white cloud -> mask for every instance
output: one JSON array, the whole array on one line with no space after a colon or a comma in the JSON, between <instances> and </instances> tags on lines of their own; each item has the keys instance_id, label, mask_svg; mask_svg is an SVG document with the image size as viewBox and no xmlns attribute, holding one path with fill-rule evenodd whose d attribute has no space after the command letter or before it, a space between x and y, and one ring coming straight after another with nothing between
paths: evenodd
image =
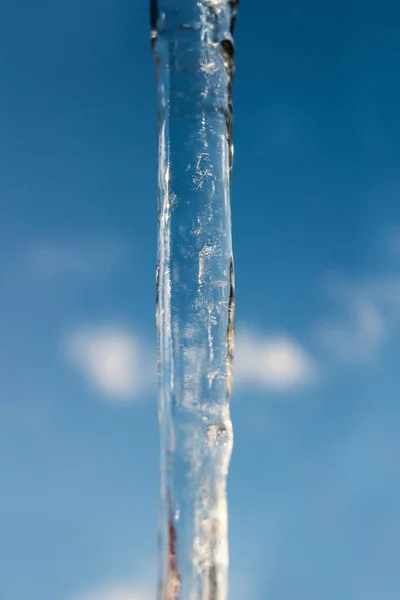
<instances>
[{"instance_id":1,"label":"white cloud","mask_svg":"<svg viewBox=\"0 0 400 600\"><path fill-rule=\"evenodd\" d=\"M127 585L119 585L101 588L83 593L75 597L73 600L152 600L154 594L151 594L148 586Z\"/></svg>"},{"instance_id":2,"label":"white cloud","mask_svg":"<svg viewBox=\"0 0 400 600\"><path fill-rule=\"evenodd\" d=\"M285 335L277 336L264 336L249 330L245 330L238 333L236 340L234 375L235 383L242 385L248 385L284 391L306 384L315 379L316 373L316 366L313 360L304 348L290 337Z\"/></svg>"},{"instance_id":3,"label":"white cloud","mask_svg":"<svg viewBox=\"0 0 400 600\"><path fill-rule=\"evenodd\" d=\"M131 400L138 396L146 387L156 384L156 367L153 355L142 341L126 328L122 327L97 325L99 326L78 328L64 337L64 353L68 361L83 374L90 384L112 401L122 401ZM234 375L236 384L285 391L308 383L315 379L317 369L314 361L303 347L288 336L264 336L248 330L241 330L237 336L236 341Z\"/></svg>"},{"instance_id":4,"label":"white cloud","mask_svg":"<svg viewBox=\"0 0 400 600\"><path fill-rule=\"evenodd\" d=\"M72 600L154 600L155 594L155 584L151 583L139 583L137 584L120 584L105 586L90 590L86 590L78 595L74 596ZM233 584L229 592L229 596L234 600L241 600L244 598L251 598L249 580L241 576L239 577L233 573Z\"/></svg>"},{"instance_id":5,"label":"white cloud","mask_svg":"<svg viewBox=\"0 0 400 600\"><path fill-rule=\"evenodd\" d=\"M119 400L131 400L147 387L154 383L156 374L155 363L145 344L124 327L98 325L94 327L89 327L78 329L65 336L64 343L65 356L73 365L83 373L89 383L110 399Z\"/></svg>"}]
</instances>

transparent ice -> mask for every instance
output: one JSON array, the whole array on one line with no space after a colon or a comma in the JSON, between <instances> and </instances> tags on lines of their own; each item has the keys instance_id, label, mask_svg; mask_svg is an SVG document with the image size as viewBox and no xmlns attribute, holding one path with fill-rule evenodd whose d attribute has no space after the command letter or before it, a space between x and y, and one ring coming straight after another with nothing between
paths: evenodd
<instances>
[{"instance_id":1,"label":"transparent ice","mask_svg":"<svg viewBox=\"0 0 400 600\"><path fill-rule=\"evenodd\" d=\"M232 82L234 59L232 34L236 13L236 2L227 0L157 0L151 4L152 40L156 64L158 99L158 161L159 229L157 283L157 318L159 349L159 415L161 439L161 480L159 530L159 600L226 600L228 560L226 483L233 441L229 402L230 398L234 339L234 275L232 251L230 195L232 159Z\"/></svg>"}]
</instances>

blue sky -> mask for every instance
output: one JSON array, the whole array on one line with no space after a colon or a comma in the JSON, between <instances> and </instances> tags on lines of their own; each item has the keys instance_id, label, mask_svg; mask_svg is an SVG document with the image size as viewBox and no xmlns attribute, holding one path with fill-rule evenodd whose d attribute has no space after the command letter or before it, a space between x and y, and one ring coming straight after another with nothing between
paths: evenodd
<instances>
[{"instance_id":1,"label":"blue sky","mask_svg":"<svg viewBox=\"0 0 400 600\"><path fill-rule=\"evenodd\" d=\"M399 362L400 350L400 87L397 76L400 66L400 9L396 1L316 3L242 1L238 19L235 101L233 209L237 291L237 342L236 385L232 401L235 441L229 484L231 557L231 600L315 600L393 600L399 598L400 474L397 457L400 450ZM158 441L155 378L156 145L156 107L147 4L144 0L15 1L0 3L0 285L0 599L8 600L148 600L154 597L158 471Z\"/></svg>"}]
</instances>

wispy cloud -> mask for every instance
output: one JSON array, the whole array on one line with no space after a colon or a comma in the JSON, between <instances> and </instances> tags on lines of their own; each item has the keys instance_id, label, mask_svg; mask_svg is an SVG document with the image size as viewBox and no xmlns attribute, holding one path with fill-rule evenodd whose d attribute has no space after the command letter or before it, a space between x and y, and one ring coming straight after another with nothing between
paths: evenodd
<instances>
[{"instance_id":1,"label":"wispy cloud","mask_svg":"<svg viewBox=\"0 0 400 600\"><path fill-rule=\"evenodd\" d=\"M120 239L112 237L91 236L83 238L67 239L46 239L38 240L32 244L27 253L27 265L29 270L38 274L52 276L58 275L83 276L98 276L108 274L114 268L122 262L129 249L127 243Z\"/></svg>"},{"instance_id":2,"label":"wispy cloud","mask_svg":"<svg viewBox=\"0 0 400 600\"><path fill-rule=\"evenodd\" d=\"M283 391L287 391L314 381L317 373L316 363L307 351L297 342L288 335L270 336L259 334L249 330L239 330L236 340L235 361L235 384Z\"/></svg>"},{"instance_id":3,"label":"wispy cloud","mask_svg":"<svg viewBox=\"0 0 400 600\"><path fill-rule=\"evenodd\" d=\"M149 586L141 585L133 585L127 584L125 585L118 585L100 588L95 590L90 590L74 597L73 600L151 600L154 595L150 591Z\"/></svg>"},{"instance_id":4,"label":"wispy cloud","mask_svg":"<svg viewBox=\"0 0 400 600\"><path fill-rule=\"evenodd\" d=\"M155 383L155 362L145 343L128 329L120 326L97 325L89 327L78 328L64 337L63 346L65 356L70 363L84 375L89 384L111 400L120 401L133 400L146 388Z\"/></svg>"},{"instance_id":5,"label":"wispy cloud","mask_svg":"<svg viewBox=\"0 0 400 600\"><path fill-rule=\"evenodd\" d=\"M390 253L396 257L400 257L400 227L392 227L387 236L387 246Z\"/></svg>"},{"instance_id":6,"label":"wispy cloud","mask_svg":"<svg viewBox=\"0 0 400 600\"><path fill-rule=\"evenodd\" d=\"M331 358L342 362L363 363L374 360L378 357L387 334L387 316L382 305L382 295L377 288L378 280L368 282L360 286L343 279L337 279L328 286L329 294L339 308L339 316L325 319L317 325L316 332L318 341L328 352Z\"/></svg>"},{"instance_id":7,"label":"wispy cloud","mask_svg":"<svg viewBox=\"0 0 400 600\"><path fill-rule=\"evenodd\" d=\"M329 278L326 288L336 314L318 322L315 327L316 339L322 348L327 350L331 359L341 362L356 364L364 364L379 360L387 344L398 334L400 325L400 273L396 270L383 270L374 274L360 278L353 278L338 276Z\"/></svg>"}]
</instances>

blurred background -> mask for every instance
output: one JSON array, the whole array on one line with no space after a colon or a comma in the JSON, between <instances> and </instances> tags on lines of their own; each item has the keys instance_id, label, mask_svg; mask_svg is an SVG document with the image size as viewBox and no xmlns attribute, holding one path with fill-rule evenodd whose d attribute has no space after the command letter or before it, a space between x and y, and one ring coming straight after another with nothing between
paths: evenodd
<instances>
[{"instance_id":1,"label":"blurred background","mask_svg":"<svg viewBox=\"0 0 400 600\"><path fill-rule=\"evenodd\" d=\"M235 441L229 482L231 563L231 600L392 600L400 598L399 554L400 550L400 117L400 5L395 0L318 2L242 0L237 22L235 98L233 208L237 293L237 351L235 388L232 401ZM155 364L156 164L156 99L147 0L0 0L0 600L149 600L155 597L158 482L158 437Z\"/></svg>"}]
</instances>

